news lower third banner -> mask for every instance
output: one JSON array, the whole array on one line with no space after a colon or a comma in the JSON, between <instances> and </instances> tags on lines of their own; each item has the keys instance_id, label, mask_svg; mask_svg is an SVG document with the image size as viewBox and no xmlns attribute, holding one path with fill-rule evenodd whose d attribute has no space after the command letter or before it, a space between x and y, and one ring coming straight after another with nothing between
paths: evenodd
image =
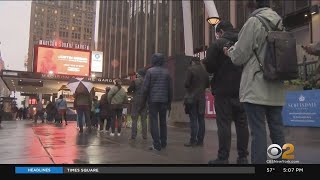
<instances>
[{"instance_id":1,"label":"news lower third banner","mask_svg":"<svg viewBox=\"0 0 320 180\"><path fill-rule=\"evenodd\" d=\"M255 174L255 167L15 167L15 174L173 174L230 174Z\"/></svg>"},{"instance_id":2,"label":"news lower third banner","mask_svg":"<svg viewBox=\"0 0 320 180\"><path fill-rule=\"evenodd\" d=\"M312 127L320 127L320 90L307 90L305 91L300 91L288 92L286 96L286 102L284 107L283 108L282 114L284 125L289 126Z\"/></svg>"}]
</instances>

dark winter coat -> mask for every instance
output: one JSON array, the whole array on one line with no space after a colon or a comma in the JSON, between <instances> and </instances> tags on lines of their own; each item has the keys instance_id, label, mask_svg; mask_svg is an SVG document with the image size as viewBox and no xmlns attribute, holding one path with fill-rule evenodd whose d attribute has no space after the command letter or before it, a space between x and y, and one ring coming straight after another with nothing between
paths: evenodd
<instances>
[{"instance_id":1,"label":"dark winter coat","mask_svg":"<svg viewBox=\"0 0 320 180\"><path fill-rule=\"evenodd\" d=\"M168 103L170 104L172 100L173 92L172 82L168 69L164 67L165 61L164 56L160 54L154 54L152 57L152 67L147 70L144 82L143 89L143 94L148 97L147 98L149 103L158 102L164 103Z\"/></svg>"},{"instance_id":2,"label":"dark winter coat","mask_svg":"<svg viewBox=\"0 0 320 180\"><path fill-rule=\"evenodd\" d=\"M192 99L192 103L198 103L199 107L199 112L203 114L205 113L205 92L207 87L208 89L209 85L209 75L204 68L200 63L201 62L195 62L197 63L193 65L188 68L187 71L185 83L186 93L185 98L189 98Z\"/></svg>"},{"instance_id":3,"label":"dark winter coat","mask_svg":"<svg viewBox=\"0 0 320 180\"><path fill-rule=\"evenodd\" d=\"M226 96L231 97L239 97L239 93L240 83L242 71L242 66L238 66L234 65L229 57L224 54L223 49L227 44L231 44L236 42L238 37L238 33L230 31L232 32L225 32L221 38L214 41L207 51L207 55L204 61L204 66L205 64L206 69L209 73L213 73L213 78L211 82L211 88L214 95Z\"/></svg>"}]
</instances>

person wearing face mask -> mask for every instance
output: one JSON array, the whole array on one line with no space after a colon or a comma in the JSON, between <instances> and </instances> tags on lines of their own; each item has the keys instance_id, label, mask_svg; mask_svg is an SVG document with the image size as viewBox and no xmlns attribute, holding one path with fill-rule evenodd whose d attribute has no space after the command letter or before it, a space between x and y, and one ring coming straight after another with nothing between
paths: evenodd
<instances>
[{"instance_id":1,"label":"person wearing face mask","mask_svg":"<svg viewBox=\"0 0 320 180\"><path fill-rule=\"evenodd\" d=\"M223 48L231 45L237 41L238 34L234 29L232 24L228 21L222 21L216 25L216 34L217 40L211 45L207 51L207 55L203 62L208 72L213 74L213 78L211 82L211 87L212 93L215 97L215 101L214 104L216 112L216 121L218 129L219 150L217 159L209 161L209 164L227 164L229 163L228 159L231 146L231 127L232 121L234 121L237 135L237 145L238 155L237 164L247 164L249 134L248 125L244 109L239 100L239 94L240 80L242 72L242 67L234 65L229 57L224 54Z\"/></svg>"}]
</instances>

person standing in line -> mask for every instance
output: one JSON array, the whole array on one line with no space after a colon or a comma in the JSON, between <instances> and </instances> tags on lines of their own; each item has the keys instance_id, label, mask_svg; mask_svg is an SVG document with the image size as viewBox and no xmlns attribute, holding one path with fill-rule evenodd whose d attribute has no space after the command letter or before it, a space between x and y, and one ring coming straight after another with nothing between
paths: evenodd
<instances>
[{"instance_id":1,"label":"person standing in line","mask_svg":"<svg viewBox=\"0 0 320 180\"><path fill-rule=\"evenodd\" d=\"M111 109L110 105L108 101L108 94L110 90L110 87L107 86L105 89L106 93L102 95L100 101L99 100L100 116L100 131L103 131L104 129L104 123L105 119L107 120L106 125L106 129L105 127L106 132L109 132L109 130L111 127Z\"/></svg>"},{"instance_id":2,"label":"person standing in line","mask_svg":"<svg viewBox=\"0 0 320 180\"><path fill-rule=\"evenodd\" d=\"M35 116L34 117L34 123L37 123L38 117L39 119L39 116L42 121L43 124L44 122L44 112L43 105L40 99L37 99L36 112Z\"/></svg>"},{"instance_id":3,"label":"person standing in line","mask_svg":"<svg viewBox=\"0 0 320 180\"><path fill-rule=\"evenodd\" d=\"M74 104L75 110L76 108L78 118L77 118L79 125L80 133L83 133L83 116L85 117L85 121L88 128L88 132L91 132L91 123L90 114L92 99L91 95L83 85L78 87L78 92L75 92L75 97Z\"/></svg>"},{"instance_id":4,"label":"person standing in line","mask_svg":"<svg viewBox=\"0 0 320 180\"><path fill-rule=\"evenodd\" d=\"M122 86L122 82L120 79L116 79L118 80L115 80L115 86L111 88L111 89L108 94L108 100L111 106L112 116L112 131L110 134L110 136L114 136L115 134L115 128L116 122L117 120L118 130L117 135L120 136L121 136L122 117L123 105L127 100L127 93Z\"/></svg>"},{"instance_id":5,"label":"person standing in line","mask_svg":"<svg viewBox=\"0 0 320 180\"><path fill-rule=\"evenodd\" d=\"M67 103L65 99L64 100L63 95L60 95L58 100L54 103L56 103L56 107L58 111L59 115L59 123L62 123L62 119L66 120L65 121L65 125L67 125L67 119L66 115L67 109Z\"/></svg>"},{"instance_id":6,"label":"person standing in line","mask_svg":"<svg viewBox=\"0 0 320 180\"><path fill-rule=\"evenodd\" d=\"M144 79L145 73L146 73L144 69L142 69L138 71L136 79L132 81L128 89L128 93L133 93L133 98L131 114L132 120L132 128L130 140L135 140L137 135L137 125L139 116L140 116L142 131L142 137L143 139L147 139L147 111L146 104L142 105L142 103L146 103L147 102L143 102L143 94L142 90ZM144 107L141 111L139 111L141 106L145 106Z\"/></svg>"},{"instance_id":7,"label":"person standing in line","mask_svg":"<svg viewBox=\"0 0 320 180\"><path fill-rule=\"evenodd\" d=\"M248 124L243 105L240 103L239 96L240 81L243 67L234 65L228 56L225 55L223 51L223 47L233 44L238 40L238 34L234 29L232 24L228 21L221 21L215 28L217 40L210 46L207 52L207 56L204 62L206 68L209 73L213 73L214 77L211 84L212 92L215 98L216 121L218 129L219 150L217 159L209 161L209 164L228 164L229 156L231 145L231 129L232 121L234 121L237 137L237 147L238 155L237 164L248 164L247 155L248 157L248 149L249 135Z\"/></svg>"},{"instance_id":8,"label":"person standing in line","mask_svg":"<svg viewBox=\"0 0 320 180\"><path fill-rule=\"evenodd\" d=\"M205 96L206 88L209 88L209 75L201 64L200 62L200 58L194 56L191 61L191 65L187 70L185 83L186 93L184 100L185 109L187 114L189 114L191 131L190 139L188 143L184 144L184 146L189 147L199 146L203 146L204 139L205 135L205 121L204 117L205 111Z\"/></svg>"},{"instance_id":9,"label":"person standing in line","mask_svg":"<svg viewBox=\"0 0 320 180\"><path fill-rule=\"evenodd\" d=\"M166 148L167 144L167 124L166 120L167 116L167 110L171 111L171 105L173 94L172 80L169 74L168 69L164 67L165 63L165 58L163 54L159 53L154 53L151 58L152 67L147 70L143 86L143 101L142 105L147 101L148 101L149 116L150 120L151 133L153 141L153 145L148 149L160 151L162 148ZM145 107L141 105L140 113ZM160 125L160 135L159 132L159 123Z\"/></svg>"},{"instance_id":10,"label":"person standing in line","mask_svg":"<svg viewBox=\"0 0 320 180\"><path fill-rule=\"evenodd\" d=\"M285 91L284 82L279 80L267 80L263 77L263 73L260 68L260 63L264 65L265 55L266 55L268 42L266 40L268 33L261 21L256 17L259 16L266 21L263 23L270 29L284 29L281 17L276 12L270 8L270 4L269 0L256 0L255 6L256 10L251 15L242 28L239 34L237 42L230 48L224 46L224 53L231 58L232 63L239 66L244 65L240 85L240 102L244 103L244 106L251 132L251 160L252 164L265 164L267 160L267 141L266 120L270 131L270 136L273 144L278 144L281 148L285 143L284 127L282 119L282 108L285 103Z\"/></svg>"}]
</instances>

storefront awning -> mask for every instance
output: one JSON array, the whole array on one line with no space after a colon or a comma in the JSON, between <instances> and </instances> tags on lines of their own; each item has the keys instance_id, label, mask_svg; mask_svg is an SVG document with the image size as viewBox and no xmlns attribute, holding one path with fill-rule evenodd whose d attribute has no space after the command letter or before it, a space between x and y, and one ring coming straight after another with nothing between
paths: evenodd
<instances>
[{"instance_id":1,"label":"storefront awning","mask_svg":"<svg viewBox=\"0 0 320 180\"><path fill-rule=\"evenodd\" d=\"M0 74L4 82L11 92L12 91L22 92L25 94L36 94L40 93L45 94L49 94L56 93L60 90L67 85L69 78L76 78L75 76L61 75L53 75L51 76L47 74L35 73L31 72L17 71L5 70ZM97 78L92 78L84 77L93 83L96 90L99 92L103 91L107 86L113 86L114 79L95 77ZM128 84L129 82L124 81L124 84Z\"/></svg>"}]
</instances>

